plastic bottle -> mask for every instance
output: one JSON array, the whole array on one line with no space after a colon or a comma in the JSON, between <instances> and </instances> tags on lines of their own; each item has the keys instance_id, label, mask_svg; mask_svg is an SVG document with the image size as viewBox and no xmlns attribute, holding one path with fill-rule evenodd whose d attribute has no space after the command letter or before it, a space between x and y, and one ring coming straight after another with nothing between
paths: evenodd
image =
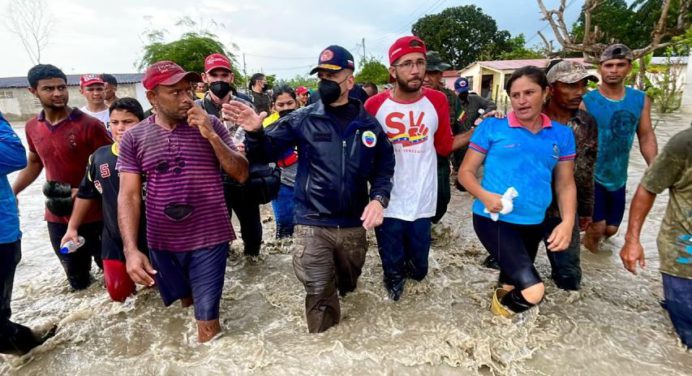
<instances>
[{"instance_id":1,"label":"plastic bottle","mask_svg":"<svg viewBox=\"0 0 692 376\"><path fill-rule=\"evenodd\" d=\"M60 249L60 253L63 254L73 253L74 252L79 248L85 244L85 238L81 236L77 236L77 241L76 243L70 240L63 244Z\"/></svg>"}]
</instances>

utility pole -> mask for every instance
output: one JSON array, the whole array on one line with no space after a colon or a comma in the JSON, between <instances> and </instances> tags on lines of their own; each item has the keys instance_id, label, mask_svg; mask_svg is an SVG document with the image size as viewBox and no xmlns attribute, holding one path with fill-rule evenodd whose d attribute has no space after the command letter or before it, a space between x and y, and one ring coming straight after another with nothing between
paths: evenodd
<instances>
[{"instance_id":1,"label":"utility pole","mask_svg":"<svg viewBox=\"0 0 692 376\"><path fill-rule=\"evenodd\" d=\"M362 40L363 56L362 60L365 61L366 56L365 39L363 36Z\"/></svg>"},{"instance_id":2,"label":"utility pole","mask_svg":"<svg viewBox=\"0 0 692 376\"><path fill-rule=\"evenodd\" d=\"M248 79L248 77L246 68L246 64L245 53L243 53L243 73L246 83Z\"/></svg>"}]
</instances>

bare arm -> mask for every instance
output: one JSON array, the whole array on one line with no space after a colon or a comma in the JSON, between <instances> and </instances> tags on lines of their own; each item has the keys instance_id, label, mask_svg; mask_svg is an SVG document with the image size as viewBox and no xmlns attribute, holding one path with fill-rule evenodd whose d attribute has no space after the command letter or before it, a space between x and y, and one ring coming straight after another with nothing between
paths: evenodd
<instances>
[{"instance_id":1,"label":"bare arm","mask_svg":"<svg viewBox=\"0 0 692 376\"><path fill-rule=\"evenodd\" d=\"M571 241L576 213L577 200L576 197L576 187L573 174L574 168L574 161L563 161L558 163L555 169L555 187L561 219L561 223L554 228L547 240L547 248L553 252L565 250L569 245Z\"/></svg>"},{"instance_id":2,"label":"bare arm","mask_svg":"<svg viewBox=\"0 0 692 376\"><path fill-rule=\"evenodd\" d=\"M131 251L139 251L137 243L142 200L142 184L141 175L134 173L120 172L120 188L118 196L118 223L123 243L125 255Z\"/></svg>"},{"instance_id":3,"label":"bare arm","mask_svg":"<svg viewBox=\"0 0 692 376\"><path fill-rule=\"evenodd\" d=\"M645 219L652 207L656 197L656 194L647 191L643 186L639 185L631 203L630 211L627 230L625 237L625 243L620 252L620 257L625 268L632 273L636 275L636 266L638 262L641 268L645 267L645 260L643 248L640 241L640 236Z\"/></svg>"},{"instance_id":4,"label":"bare arm","mask_svg":"<svg viewBox=\"0 0 692 376\"><path fill-rule=\"evenodd\" d=\"M39 156L35 153L30 151L28 155L28 162L27 167L21 170L14 182L12 187L14 195L17 195L23 191L27 187L37 179L41 172L43 168L43 164Z\"/></svg>"},{"instance_id":5,"label":"bare arm","mask_svg":"<svg viewBox=\"0 0 692 376\"><path fill-rule=\"evenodd\" d=\"M484 189L481 185L476 176L479 167L482 165L486 155L473 149L469 149L459 169L458 180L467 190L471 194L481 200L489 212L499 212L502 208L501 199L501 195L496 193L490 192Z\"/></svg>"},{"instance_id":6,"label":"bare arm","mask_svg":"<svg viewBox=\"0 0 692 376\"><path fill-rule=\"evenodd\" d=\"M458 150L469 145L470 140L474 132L475 127L463 133L461 133L455 136L454 137L452 149L454 151Z\"/></svg>"},{"instance_id":7,"label":"bare arm","mask_svg":"<svg viewBox=\"0 0 692 376\"><path fill-rule=\"evenodd\" d=\"M147 257L138 248L138 237L139 223L142 211L141 206L142 181L140 175L135 173L129 173L120 171L120 189L118 197L118 223L122 238L127 271L132 280L139 284L147 286L153 286L155 282L152 276L157 273L151 265Z\"/></svg>"},{"instance_id":8,"label":"bare arm","mask_svg":"<svg viewBox=\"0 0 692 376\"><path fill-rule=\"evenodd\" d=\"M78 230L87 214L97 206L97 200L91 199L76 198L65 235L63 237L60 244L64 244L70 240L77 242Z\"/></svg>"},{"instance_id":9,"label":"bare arm","mask_svg":"<svg viewBox=\"0 0 692 376\"><path fill-rule=\"evenodd\" d=\"M656 136L653 129L651 118L651 101L647 96L645 99L644 107L641 114L639 126L637 132L641 153L648 165L651 165L658 153L658 150Z\"/></svg>"}]
</instances>

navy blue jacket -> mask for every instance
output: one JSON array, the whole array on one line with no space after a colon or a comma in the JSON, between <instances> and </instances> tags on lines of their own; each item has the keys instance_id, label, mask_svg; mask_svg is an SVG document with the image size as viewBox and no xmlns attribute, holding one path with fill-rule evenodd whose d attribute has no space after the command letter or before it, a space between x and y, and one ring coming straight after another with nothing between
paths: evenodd
<instances>
[{"instance_id":1,"label":"navy blue jacket","mask_svg":"<svg viewBox=\"0 0 692 376\"><path fill-rule=\"evenodd\" d=\"M388 199L391 191L395 162L392 145L376 119L367 113L359 101L351 99L359 107L359 113L342 135L338 125L325 110L322 101L295 111L286 116L265 131L247 132L245 142L248 159L264 162L275 161L282 157L283 152L297 145L298 152L298 169L294 189L296 204L295 208L296 224L329 227L357 227L362 225L360 218L365 207L374 196L381 195Z\"/></svg>"}]
</instances>

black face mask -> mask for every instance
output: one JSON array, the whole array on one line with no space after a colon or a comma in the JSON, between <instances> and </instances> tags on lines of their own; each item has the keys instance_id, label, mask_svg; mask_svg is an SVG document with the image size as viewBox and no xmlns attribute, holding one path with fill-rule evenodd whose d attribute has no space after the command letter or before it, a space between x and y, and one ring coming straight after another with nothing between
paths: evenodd
<instances>
[{"instance_id":1,"label":"black face mask","mask_svg":"<svg viewBox=\"0 0 692 376\"><path fill-rule=\"evenodd\" d=\"M217 81L210 84L209 89L214 95L220 99L224 98L231 90L231 86L229 83L222 81Z\"/></svg>"},{"instance_id":2,"label":"black face mask","mask_svg":"<svg viewBox=\"0 0 692 376\"><path fill-rule=\"evenodd\" d=\"M321 79L318 84L318 93L319 91L321 101L326 105L329 105L333 103L338 100L341 95L341 89L340 84L347 80L345 79L340 82L330 81L332 80Z\"/></svg>"},{"instance_id":3,"label":"black face mask","mask_svg":"<svg viewBox=\"0 0 692 376\"><path fill-rule=\"evenodd\" d=\"M294 111L294 109L285 109L287 110L282 110L278 112L278 113L281 119L282 118Z\"/></svg>"}]
</instances>

